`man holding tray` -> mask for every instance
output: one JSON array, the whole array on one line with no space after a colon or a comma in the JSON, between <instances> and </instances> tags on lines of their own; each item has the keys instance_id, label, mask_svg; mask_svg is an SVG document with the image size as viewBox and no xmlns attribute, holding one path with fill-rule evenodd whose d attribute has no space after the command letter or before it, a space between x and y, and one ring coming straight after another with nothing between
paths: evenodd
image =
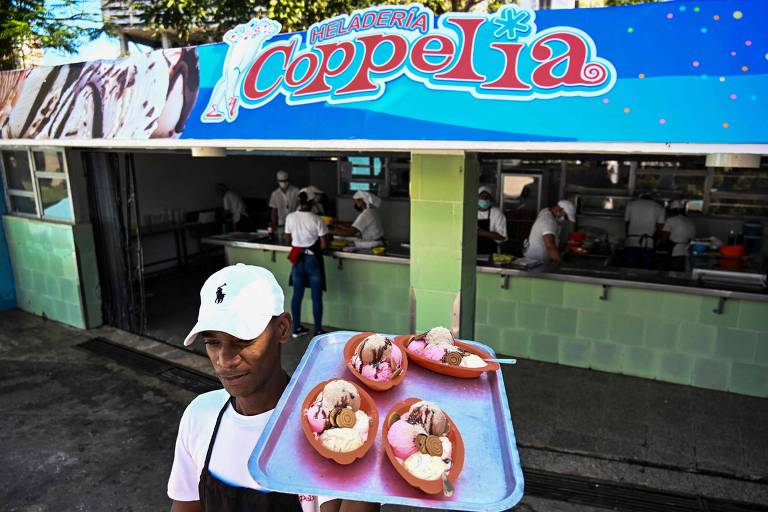
<instances>
[{"instance_id":1,"label":"man holding tray","mask_svg":"<svg viewBox=\"0 0 768 512\"><path fill-rule=\"evenodd\" d=\"M378 504L356 502L311 496L300 496L264 491L248 472L248 459L289 380L280 363L281 345L289 340L291 332L291 316L284 312L284 293L269 270L260 267L238 264L223 269L210 276L201 289L201 305L197 322L183 344L190 345L199 335L203 340L213 368L225 388L200 395L191 402L182 416L176 443L174 460L168 484L168 495L173 501L171 512L211 511L222 512L261 511L346 512L378 511Z\"/></svg>"}]
</instances>

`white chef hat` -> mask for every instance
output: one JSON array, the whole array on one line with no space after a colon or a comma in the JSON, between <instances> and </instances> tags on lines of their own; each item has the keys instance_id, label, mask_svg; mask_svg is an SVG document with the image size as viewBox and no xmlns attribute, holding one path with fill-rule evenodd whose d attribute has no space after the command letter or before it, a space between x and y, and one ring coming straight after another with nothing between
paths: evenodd
<instances>
[{"instance_id":1,"label":"white chef hat","mask_svg":"<svg viewBox=\"0 0 768 512\"><path fill-rule=\"evenodd\" d=\"M312 192L316 195L320 195L324 194L324 191L313 185L304 188L303 190L308 190Z\"/></svg>"},{"instance_id":2,"label":"white chef hat","mask_svg":"<svg viewBox=\"0 0 768 512\"><path fill-rule=\"evenodd\" d=\"M307 187L300 189L299 194L300 196L302 193L306 195L307 200L310 201L314 200L316 196L316 194L312 189L312 187Z\"/></svg>"},{"instance_id":3,"label":"white chef hat","mask_svg":"<svg viewBox=\"0 0 768 512\"><path fill-rule=\"evenodd\" d=\"M564 210L567 217L571 222L576 222L576 210L575 206L571 201L565 200L560 200L556 205Z\"/></svg>"},{"instance_id":4,"label":"white chef hat","mask_svg":"<svg viewBox=\"0 0 768 512\"><path fill-rule=\"evenodd\" d=\"M280 170L276 172L276 177L278 181L287 181L289 177L288 171Z\"/></svg>"},{"instance_id":5,"label":"white chef hat","mask_svg":"<svg viewBox=\"0 0 768 512\"><path fill-rule=\"evenodd\" d=\"M485 185L483 185L479 187L478 191L478 195L479 195L485 192L492 196L493 196L493 194L492 190L489 186Z\"/></svg>"},{"instance_id":6,"label":"white chef hat","mask_svg":"<svg viewBox=\"0 0 768 512\"><path fill-rule=\"evenodd\" d=\"M381 203L381 199L373 193L365 191L358 191L353 195L353 199L359 199L365 202L369 208L378 208Z\"/></svg>"}]
</instances>

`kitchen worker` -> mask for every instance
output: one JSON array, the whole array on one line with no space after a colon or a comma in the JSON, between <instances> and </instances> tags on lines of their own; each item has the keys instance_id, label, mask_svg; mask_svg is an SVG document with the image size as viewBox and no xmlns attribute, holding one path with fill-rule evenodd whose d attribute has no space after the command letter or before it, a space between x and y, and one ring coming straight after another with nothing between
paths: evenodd
<instances>
[{"instance_id":1,"label":"kitchen worker","mask_svg":"<svg viewBox=\"0 0 768 512\"><path fill-rule=\"evenodd\" d=\"M670 263L670 270L677 271L684 271L686 267L686 261L689 243L695 236L695 227L693 223L686 215L686 211L684 202L679 200L673 200L669 206L669 216L661 229L661 233L660 238L663 243L672 243Z\"/></svg>"},{"instance_id":2,"label":"kitchen worker","mask_svg":"<svg viewBox=\"0 0 768 512\"><path fill-rule=\"evenodd\" d=\"M381 199L373 193L366 191L358 191L353 195L354 207L359 213L355 220L351 225L340 223L333 228L332 233L339 236L356 237L360 238L365 242L380 242L384 234L380 218L378 209L381 204Z\"/></svg>"},{"instance_id":3,"label":"kitchen worker","mask_svg":"<svg viewBox=\"0 0 768 512\"><path fill-rule=\"evenodd\" d=\"M561 256L558 245L559 236L562 223L567 219L575 223L576 215L576 209L572 202L565 200L561 200L556 205L545 208L540 211L531 229L529 236L524 245L524 256L530 258L545 262L551 261L557 263L561 262Z\"/></svg>"},{"instance_id":4,"label":"kitchen worker","mask_svg":"<svg viewBox=\"0 0 768 512\"><path fill-rule=\"evenodd\" d=\"M281 365L281 346L290 338L291 316L283 311L284 295L273 275L265 268L239 264L223 268L209 277L201 289L198 321L184 341L185 346L192 344L198 337L202 338L214 371L224 388L199 395L188 405L181 418L167 491L172 501L171 512L197 512L294 511L298 512L363 511L378 511L378 505L264 491L248 472L248 459L289 380Z\"/></svg>"},{"instance_id":5,"label":"kitchen worker","mask_svg":"<svg viewBox=\"0 0 768 512\"><path fill-rule=\"evenodd\" d=\"M293 295L291 303L291 311L293 319L293 337L297 337L307 334L308 330L301 325L301 309L305 288L310 286L313 308L313 315L315 335L322 334L323 292L326 288L325 283L325 275L322 251L326 248L327 242L326 237L328 230L326 225L319 216L311 211L316 197L313 191L308 187L300 190L298 197L299 201L299 209L286 217L285 230L286 242L292 246L288 257L292 264L292 269L289 283L293 288Z\"/></svg>"},{"instance_id":6,"label":"kitchen worker","mask_svg":"<svg viewBox=\"0 0 768 512\"><path fill-rule=\"evenodd\" d=\"M654 247L656 238L664 222L665 215L664 208L659 204L651 199L649 194L641 193L637 198L628 204L625 211L626 231L625 248L626 262L629 266L650 269L653 265L655 253Z\"/></svg>"},{"instance_id":7,"label":"kitchen worker","mask_svg":"<svg viewBox=\"0 0 768 512\"><path fill-rule=\"evenodd\" d=\"M486 186L480 186L479 190L478 207L477 254L491 254L496 252L500 243L507 240L507 221L505 216L501 210L496 206L492 205L492 198L491 189Z\"/></svg>"},{"instance_id":8,"label":"kitchen worker","mask_svg":"<svg viewBox=\"0 0 768 512\"><path fill-rule=\"evenodd\" d=\"M271 209L270 230L280 236L283 234L285 222L288 213L295 211L298 206L298 197L299 189L289 183L289 174L283 170L279 170L276 175L278 186L271 194L268 205Z\"/></svg>"},{"instance_id":9,"label":"kitchen worker","mask_svg":"<svg viewBox=\"0 0 768 512\"><path fill-rule=\"evenodd\" d=\"M215 190L222 199L222 205L227 219L231 219L233 226L236 231L248 231L249 227L248 221L249 217L242 197L237 193L229 189L224 183L218 183Z\"/></svg>"}]
</instances>

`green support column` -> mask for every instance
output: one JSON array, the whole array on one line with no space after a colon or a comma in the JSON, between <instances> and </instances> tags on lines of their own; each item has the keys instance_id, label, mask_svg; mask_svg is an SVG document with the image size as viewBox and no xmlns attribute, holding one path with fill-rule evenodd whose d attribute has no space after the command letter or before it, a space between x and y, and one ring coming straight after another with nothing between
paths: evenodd
<instances>
[{"instance_id":1,"label":"green support column","mask_svg":"<svg viewBox=\"0 0 768 512\"><path fill-rule=\"evenodd\" d=\"M411 158L411 206L410 210L411 226L410 300L411 326L418 332L437 326L446 326L456 335L469 340L474 336L475 285L476 281L477 189L479 178L479 165L475 155L457 152L445 154L432 154L412 153Z\"/></svg>"}]
</instances>

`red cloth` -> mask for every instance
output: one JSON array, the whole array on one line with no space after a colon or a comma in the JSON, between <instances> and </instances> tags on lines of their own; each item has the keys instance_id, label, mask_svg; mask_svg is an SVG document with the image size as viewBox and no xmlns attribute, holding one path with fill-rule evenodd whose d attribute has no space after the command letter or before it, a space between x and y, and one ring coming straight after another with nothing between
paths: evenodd
<instances>
[{"instance_id":1,"label":"red cloth","mask_svg":"<svg viewBox=\"0 0 768 512\"><path fill-rule=\"evenodd\" d=\"M304 252L304 248L298 247L292 247L287 257L287 258L292 264L294 266L297 264Z\"/></svg>"}]
</instances>

